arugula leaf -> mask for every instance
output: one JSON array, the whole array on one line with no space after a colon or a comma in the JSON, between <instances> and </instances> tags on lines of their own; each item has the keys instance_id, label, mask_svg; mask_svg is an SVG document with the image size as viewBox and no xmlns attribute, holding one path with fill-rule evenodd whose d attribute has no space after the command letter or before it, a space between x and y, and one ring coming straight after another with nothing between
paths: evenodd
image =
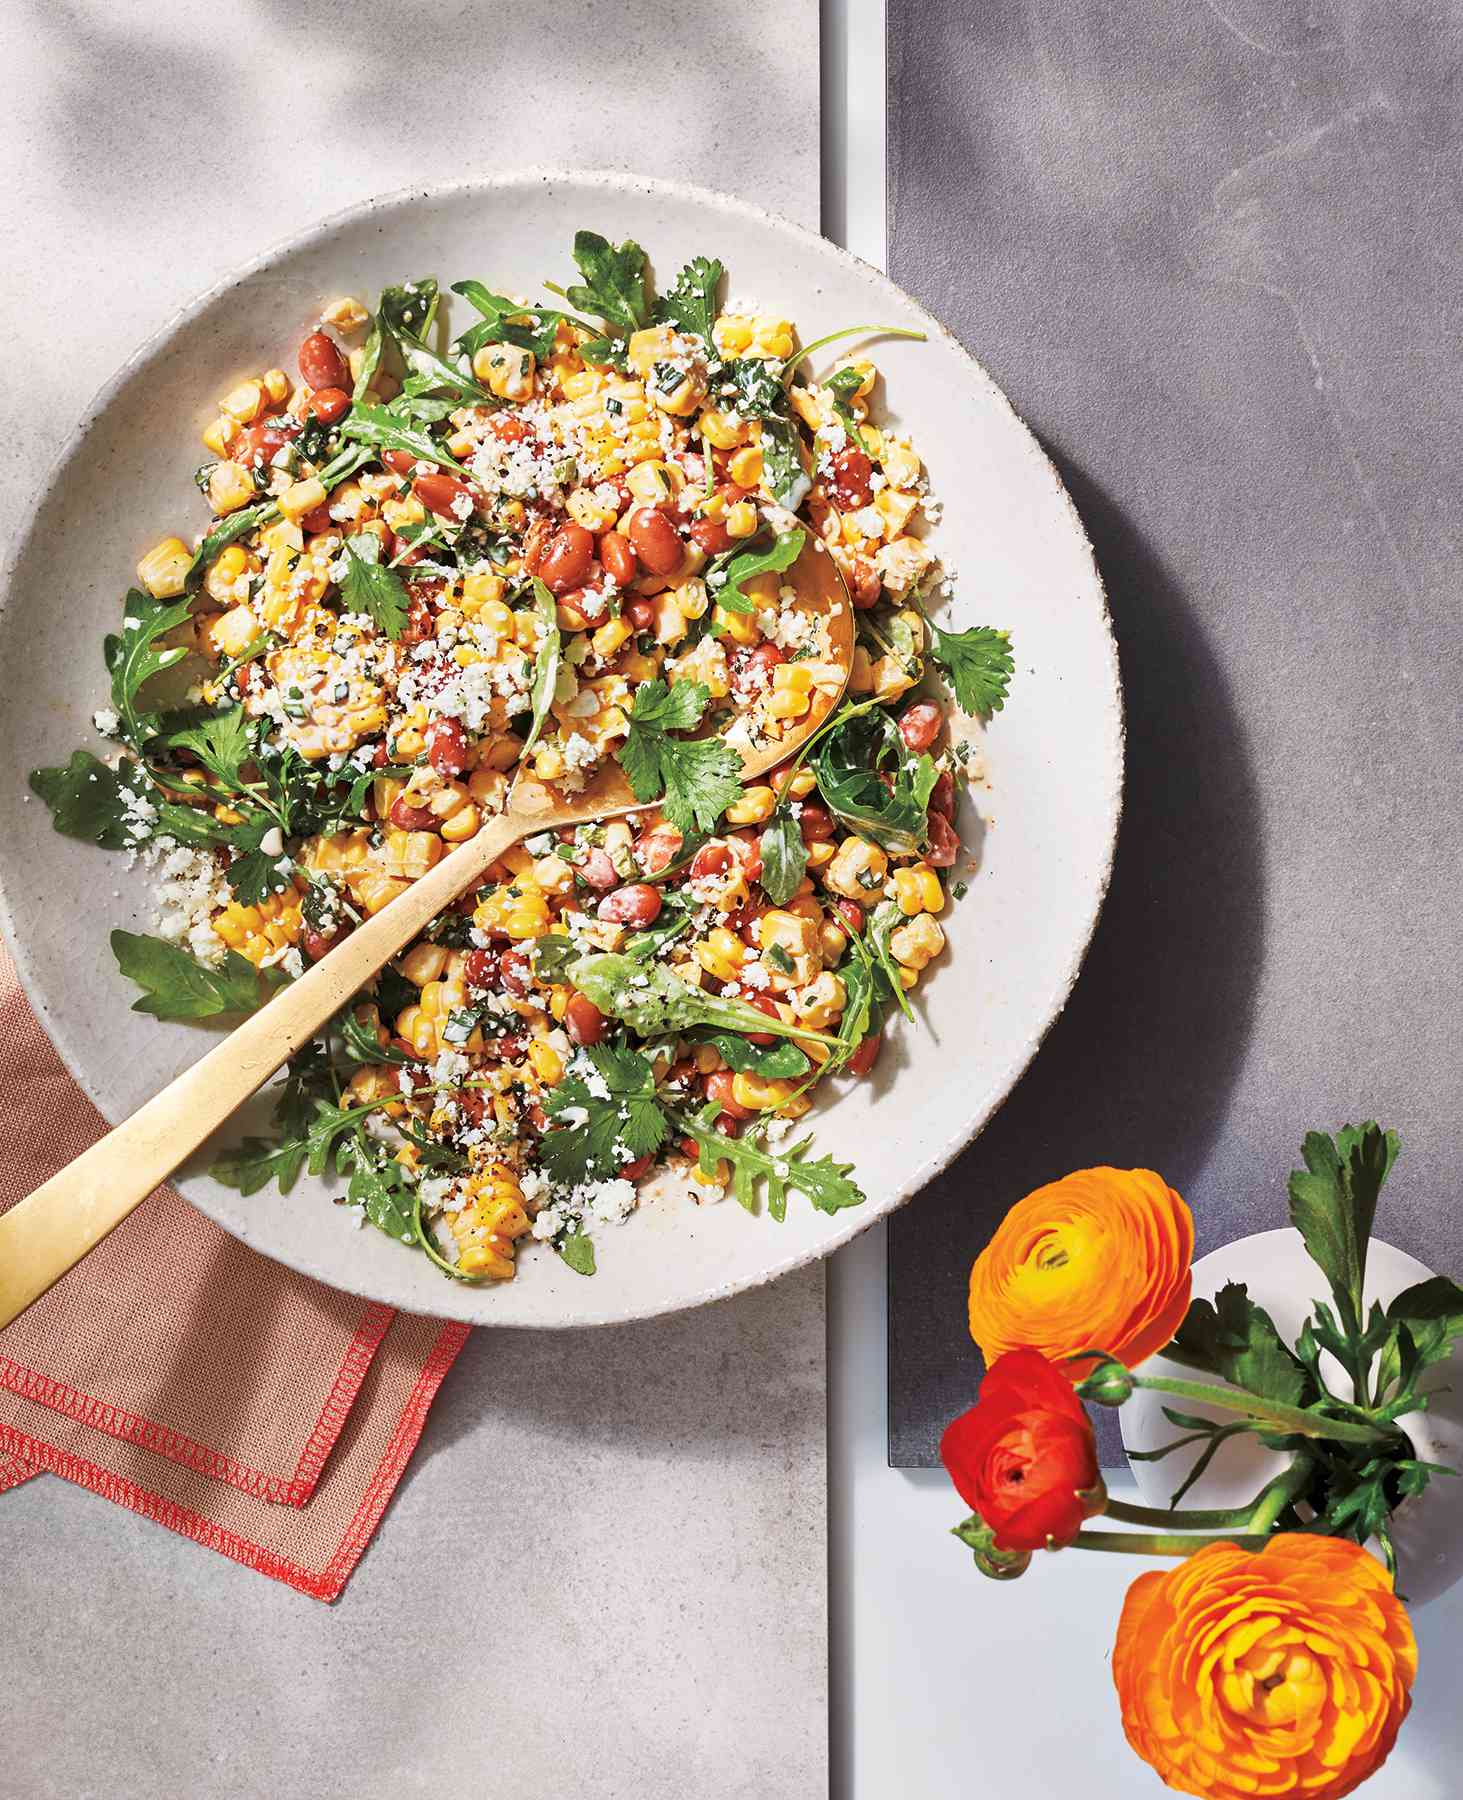
<instances>
[{"instance_id":1,"label":"arugula leaf","mask_svg":"<svg viewBox=\"0 0 1463 1800\"><path fill-rule=\"evenodd\" d=\"M565 980L567 969L583 954L581 946L566 934L549 933L532 942L530 952L535 978L542 983L560 984Z\"/></svg>"},{"instance_id":2,"label":"arugula leaf","mask_svg":"<svg viewBox=\"0 0 1463 1800\"><path fill-rule=\"evenodd\" d=\"M381 561L382 547L380 538L371 533L360 533L345 539L343 549L347 566L341 585L341 597L344 610L365 615L393 641L400 637L407 624L410 604L403 581L395 570Z\"/></svg>"},{"instance_id":3,"label":"arugula leaf","mask_svg":"<svg viewBox=\"0 0 1463 1800\"><path fill-rule=\"evenodd\" d=\"M835 720L832 728L818 741L809 760L825 803L840 819L887 850L901 854L917 854L928 838L928 803L939 773L929 753L912 754L905 746L894 719L883 709L848 708Z\"/></svg>"},{"instance_id":4,"label":"arugula leaf","mask_svg":"<svg viewBox=\"0 0 1463 1800\"><path fill-rule=\"evenodd\" d=\"M192 601L186 597L171 604L162 604L133 588L126 596L121 636L108 640L112 704L119 717L123 736L139 750L155 730L157 715L140 709L139 692L153 677L179 664L189 652L182 646L159 647L160 639L189 619Z\"/></svg>"},{"instance_id":5,"label":"arugula leaf","mask_svg":"<svg viewBox=\"0 0 1463 1800\"><path fill-rule=\"evenodd\" d=\"M560 311L538 306L528 306L491 292L480 281L468 280L452 284L451 291L467 299L483 316L482 321L462 333L454 344L459 352L470 356L485 345L502 342L531 352L543 361L552 353L559 324L569 316Z\"/></svg>"},{"instance_id":6,"label":"arugula leaf","mask_svg":"<svg viewBox=\"0 0 1463 1800\"><path fill-rule=\"evenodd\" d=\"M86 751L76 750L63 768L38 768L29 773L29 785L51 811L53 827L60 833L113 850L130 847L149 835L150 829L127 805L140 791L129 785L124 775L133 771L130 764L117 771Z\"/></svg>"},{"instance_id":7,"label":"arugula leaf","mask_svg":"<svg viewBox=\"0 0 1463 1800\"><path fill-rule=\"evenodd\" d=\"M767 1015L745 1002L690 987L660 963L643 963L623 954L593 953L568 966L565 978L606 1014L620 1019L642 1037L655 1038L704 1026L739 1033L767 1033L800 1040L813 1040L835 1046L838 1040L794 1022Z\"/></svg>"},{"instance_id":8,"label":"arugula leaf","mask_svg":"<svg viewBox=\"0 0 1463 1800\"><path fill-rule=\"evenodd\" d=\"M761 885L774 906L782 906L793 897L806 872L808 855L799 825L787 802L779 805L762 833L759 846L762 863Z\"/></svg>"},{"instance_id":9,"label":"arugula leaf","mask_svg":"<svg viewBox=\"0 0 1463 1800\"><path fill-rule=\"evenodd\" d=\"M574 1272L583 1276L591 1276L597 1271L593 1240L586 1234L580 1231L566 1234L554 1245L558 1255Z\"/></svg>"},{"instance_id":10,"label":"arugula leaf","mask_svg":"<svg viewBox=\"0 0 1463 1800\"><path fill-rule=\"evenodd\" d=\"M762 550L746 550L734 556L726 566L722 585L713 574L708 583L718 604L729 611L748 614L755 610L754 602L745 594L744 584L755 576L769 572L784 572L796 562L806 543L806 532L799 527L777 534L771 546Z\"/></svg>"},{"instance_id":11,"label":"arugula leaf","mask_svg":"<svg viewBox=\"0 0 1463 1800\"><path fill-rule=\"evenodd\" d=\"M861 432L858 419L852 409L851 397L862 384L863 376L856 368L850 367L835 372L821 385L834 396L832 403L835 414L844 426L846 432L858 448L867 452L868 446Z\"/></svg>"},{"instance_id":12,"label":"arugula leaf","mask_svg":"<svg viewBox=\"0 0 1463 1800\"><path fill-rule=\"evenodd\" d=\"M565 296L573 306L618 328L626 336L650 323L650 305L646 290L644 250L630 238L617 248L596 232L581 230L574 235L573 258L585 281L565 289Z\"/></svg>"},{"instance_id":13,"label":"arugula leaf","mask_svg":"<svg viewBox=\"0 0 1463 1800\"><path fill-rule=\"evenodd\" d=\"M1289 1183L1290 1219L1303 1238L1308 1253L1328 1280L1344 1332L1353 1340L1360 1334L1367 1248L1378 1198L1399 1148L1398 1135L1369 1122L1359 1127L1344 1125L1334 1139L1322 1132L1308 1132L1301 1151L1307 1168L1290 1173Z\"/></svg>"},{"instance_id":14,"label":"arugula leaf","mask_svg":"<svg viewBox=\"0 0 1463 1800\"><path fill-rule=\"evenodd\" d=\"M333 1029L339 1034L344 1052L351 1061L367 1064L407 1065L412 1059L390 1045L383 1046L378 1042L374 1030L356 1017L357 1001L351 1001L332 1021Z\"/></svg>"},{"instance_id":15,"label":"arugula leaf","mask_svg":"<svg viewBox=\"0 0 1463 1800\"><path fill-rule=\"evenodd\" d=\"M1014 665L1009 632L979 625L960 632L946 631L932 620L927 620L930 655L950 679L960 708L969 715L987 719L1004 708Z\"/></svg>"},{"instance_id":16,"label":"arugula leaf","mask_svg":"<svg viewBox=\"0 0 1463 1800\"><path fill-rule=\"evenodd\" d=\"M532 597L539 616L541 632L536 654L530 689L533 710L531 726L519 758L526 758L541 734L554 699L561 664L562 642L557 620L557 606L553 595L538 577L532 577Z\"/></svg>"},{"instance_id":17,"label":"arugula leaf","mask_svg":"<svg viewBox=\"0 0 1463 1800\"><path fill-rule=\"evenodd\" d=\"M791 416L788 397L781 377L764 358L739 358L726 365L726 377L734 392L730 405L740 414L762 421L763 479L778 503L795 512L812 485L801 461L801 438Z\"/></svg>"},{"instance_id":18,"label":"arugula leaf","mask_svg":"<svg viewBox=\"0 0 1463 1800\"><path fill-rule=\"evenodd\" d=\"M860 934L849 939L849 955L839 972L845 986L846 1000L840 1020L839 1047L826 1067L831 1071L846 1064L863 1041L882 1026L884 1008L893 997L893 989L882 963Z\"/></svg>"},{"instance_id":19,"label":"arugula leaf","mask_svg":"<svg viewBox=\"0 0 1463 1800\"><path fill-rule=\"evenodd\" d=\"M738 1201L749 1211L756 1211L756 1182L765 1183L769 1215L779 1222L785 1218L788 1191L802 1193L817 1211L831 1214L866 1202L866 1197L850 1176L852 1164L840 1164L828 1156L807 1160L811 1137L776 1153L761 1148L748 1138L732 1139L715 1129L714 1120L718 1110L714 1104L698 1112L677 1115L677 1128L697 1142L701 1167L709 1172L719 1159L731 1162L733 1191Z\"/></svg>"},{"instance_id":20,"label":"arugula leaf","mask_svg":"<svg viewBox=\"0 0 1463 1800\"><path fill-rule=\"evenodd\" d=\"M188 573L188 584L191 588L201 581L204 571L221 550L260 525L267 524L280 515L276 501L266 500L228 515L207 534L196 549Z\"/></svg>"},{"instance_id":21,"label":"arugula leaf","mask_svg":"<svg viewBox=\"0 0 1463 1800\"><path fill-rule=\"evenodd\" d=\"M304 1143L295 1138L273 1141L251 1136L246 1138L235 1148L216 1159L207 1172L212 1178L248 1197L274 1181L282 1193L289 1193L304 1165L306 1152Z\"/></svg>"},{"instance_id":22,"label":"arugula leaf","mask_svg":"<svg viewBox=\"0 0 1463 1800\"><path fill-rule=\"evenodd\" d=\"M363 1136L359 1134L351 1142L350 1157L354 1164L347 1191L350 1201L361 1206L368 1221L389 1237L404 1243L415 1242L415 1196L408 1188L400 1165L394 1162L380 1163L367 1147Z\"/></svg>"},{"instance_id":23,"label":"arugula leaf","mask_svg":"<svg viewBox=\"0 0 1463 1800\"><path fill-rule=\"evenodd\" d=\"M418 428L387 407L357 403L342 425L342 434L354 442L374 450L391 449L404 450L419 460L453 469L463 474L469 473L446 448L425 430Z\"/></svg>"},{"instance_id":24,"label":"arugula leaf","mask_svg":"<svg viewBox=\"0 0 1463 1800\"><path fill-rule=\"evenodd\" d=\"M1267 1312L1250 1300L1244 1283L1228 1283L1219 1292L1214 1303L1202 1298L1194 1300L1172 1343L1182 1361L1217 1375L1223 1380L1258 1395L1293 1405L1305 1405L1317 1397L1316 1388L1305 1368L1284 1343Z\"/></svg>"},{"instance_id":25,"label":"arugula leaf","mask_svg":"<svg viewBox=\"0 0 1463 1800\"><path fill-rule=\"evenodd\" d=\"M724 1031L710 1034L705 1040L714 1046L733 1072L752 1072L766 1079L797 1079L807 1074L812 1066L810 1060L797 1044L788 1041L769 1047L759 1047L740 1035Z\"/></svg>"},{"instance_id":26,"label":"arugula leaf","mask_svg":"<svg viewBox=\"0 0 1463 1800\"><path fill-rule=\"evenodd\" d=\"M710 696L706 685L694 682L669 685L660 677L639 685L629 716L628 737L616 753L637 798L644 801L660 798L666 819L685 833L697 829L709 832L740 793L742 763L733 748L717 739L675 740L668 733L693 729L699 723Z\"/></svg>"},{"instance_id":27,"label":"arugula leaf","mask_svg":"<svg viewBox=\"0 0 1463 1800\"><path fill-rule=\"evenodd\" d=\"M278 968L258 972L248 960L230 950L219 969L207 968L184 950L163 940L118 929L111 932L110 943L121 973L144 989L143 996L133 1004L132 1010L171 1020L197 1019L223 1014L245 1014L255 1012L267 992L288 984L288 978Z\"/></svg>"},{"instance_id":28,"label":"arugula leaf","mask_svg":"<svg viewBox=\"0 0 1463 1800\"><path fill-rule=\"evenodd\" d=\"M895 999L906 1018L914 1019L913 1009L902 980L899 964L893 954L890 942L893 932L905 922L903 913L896 902L885 900L877 907L867 921L863 937L863 943L877 968L891 997Z\"/></svg>"},{"instance_id":29,"label":"arugula leaf","mask_svg":"<svg viewBox=\"0 0 1463 1800\"><path fill-rule=\"evenodd\" d=\"M698 256L682 268L669 290L656 301L653 317L659 322L669 323L681 334L700 338L713 358L718 356L713 339L712 330L717 311L717 291L725 271L724 266L719 260Z\"/></svg>"},{"instance_id":30,"label":"arugula leaf","mask_svg":"<svg viewBox=\"0 0 1463 1800\"><path fill-rule=\"evenodd\" d=\"M598 1044L586 1051L601 1084L608 1089L608 1098L595 1094L584 1075L571 1073L552 1090L545 1109L558 1128L546 1132L538 1144L539 1162L545 1174L559 1187L572 1189L587 1182L615 1177L626 1162L657 1151L668 1135L669 1125L658 1098L651 1062L631 1049Z\"/></svg>"}]
</instances>

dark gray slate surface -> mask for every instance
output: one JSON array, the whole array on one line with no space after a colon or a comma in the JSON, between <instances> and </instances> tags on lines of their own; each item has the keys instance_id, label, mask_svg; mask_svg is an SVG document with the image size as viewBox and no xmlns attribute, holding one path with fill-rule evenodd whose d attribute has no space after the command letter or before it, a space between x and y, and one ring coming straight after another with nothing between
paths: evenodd
<instances>
[{"instance_id":1,"label":"dark gray slate surface","mask_svg":"<svg viewBox=\"0 0 1463 1800\"><path fill-rule=\"evenodd\" d=\"M1376 1229L1434 1266L1459 1267L1459 989L1463 872L1459 846L1463 671L1463 409L1460 101L1463 7L1378 1L890 0L891 274L960 333L1052 451L1087 522L1111 596L1129 709L1128 804L1110 900L1072 1003L1016 1093L976 1146L891 1223L891 1461L932 1463L942 1424L971 1399L980 1364L962 1321L966 1269L1010 1201L1040 1182L1094 1161L1158 1167L1195 1207L1200 1250L1283 1220L1283 1182L1305 1129L1373 1115L1400 1128L1405 1146Z\"/></svg>"}]
</instances>

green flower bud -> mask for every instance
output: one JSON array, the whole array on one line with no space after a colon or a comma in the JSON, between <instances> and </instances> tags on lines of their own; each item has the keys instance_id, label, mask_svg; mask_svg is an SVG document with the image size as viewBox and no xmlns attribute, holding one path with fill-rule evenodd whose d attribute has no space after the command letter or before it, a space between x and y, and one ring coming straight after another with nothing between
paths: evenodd
<instances>
[{"instance_id":1,"label":"green flower bud","mask_svg":"<svg viewBox=\"0 0 1463 1800\"><path fill-rule=\"evenodd\" d=\"M1135 1380L1130 1370L1122 1363L1113 1358L1101 1363L1078 1385L1077 1392L1082 1399L1118 1408L1130 1398L1135 1388Z\"/></svg>"},{"instance_id":2,"label":"green flower bud","mask_svg":"<svg viewBox=\"0 0 1463 1800\"><path fill-rule=\"evenodd\" d=\"M951 1532L972 1550L978 1571L990 1578L997 1580L1013 1580L1025 1573L1031 1562L1031 1553L1027 1551L1004 1551L996 1547L993 1532L978 1515L973 1514Z\"/></svg>"}]
</instances>

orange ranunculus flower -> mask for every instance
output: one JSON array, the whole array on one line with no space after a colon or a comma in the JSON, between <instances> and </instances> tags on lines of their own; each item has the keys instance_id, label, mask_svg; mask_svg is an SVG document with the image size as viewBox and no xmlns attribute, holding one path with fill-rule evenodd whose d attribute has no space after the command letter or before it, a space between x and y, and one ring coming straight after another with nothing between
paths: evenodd
<instances>
[{"instance_id":1,"label":"orange ranunculus flower","mask_svg":"<svg viewBox=\"0 0 1463 1800\"><path fill-rule=\"evenodd\" d=\"M1251 1800L1257 1795L1339 1800L1368 1778L1388 1756L1408 1708L1418 1660L1412 1627L1386 1572L1364 1549L1344 1539L1280 1533L1257 1554L1217 1541L1171 1570L1142 1575L1128 1591L1111 1662L1128 1742L1171 1788L1209 1800Z\"/></svg>"},{"instance_id":2,"label":"orange ranunculus flower","mask_svg":"<svg viewBox=\"0 0 1463 1800\"><path fill-rule=\"evenodd\" d=\"M1032 1347L1054 1362L1086 1349L1103 1349L1132 1368L1169 1343L1187 1311L1191 1291L1193 1219L1184 1200L1153 1171L1100 1167L1076 1172L1034 1191L1013 1207L972 1267L969 1290L970 1329L988 1364L1010 1349ZM1080 1381L1092 1365L1082 1362L1066 1365L1073 1381Z\"/></svg>"}]
</instances>

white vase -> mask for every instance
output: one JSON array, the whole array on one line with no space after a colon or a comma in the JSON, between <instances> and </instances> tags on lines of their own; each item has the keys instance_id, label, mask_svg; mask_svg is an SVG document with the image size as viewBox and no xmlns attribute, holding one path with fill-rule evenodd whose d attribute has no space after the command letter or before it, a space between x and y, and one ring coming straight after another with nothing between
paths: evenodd
<instances>
[{"instance_id":1,"label":"white vase","mask_svg":"<svg viewBox=\"0 0 1463 1800\"><path fill-rule=\"evenodd\" d=\"M1244 1237L1201 1258L1193 1269L1193 1296L1211 1299L1229 1282L1244 1282L1252 1299L1270 1314L1283 1340L1292 1346L1316 1299L1328 1299L1325 1281L1294 1229L1284 1228ZM1391 1518L1398 1559L1398 1590L1415 1606L1436 1598L1463 1576L1463 1476L1436 1475L1421 1495L1403 1502ZM1456 1348L1452 1357L1425 1372L1424 1386L1439 1389L1426 1412L1411 1413L1397 1422L1412 1441L1417 1458L1463 1471L1463 1357ZM1244 1506L1288 1461L1281 1453L1267 1450L1248 1432L1227 1440L1181 1503L1183 1508L1213 1510ZM1140 1389L1120 1410L1125 1451L1151 1451L1187 1434L1164 1417L1163 1405L1220 1423L1232 1422L1235 1414L1173 1396ZM1364 1300L1385 1304L1432 1273L1412 1256L1375 1239L1369 1246ZM1145 1506L1166 1507L1205 1447L1202 1442L1176 1451L1159 1461L1131 1461L1130 1467ZM1143 1365L1141 1372L1203 1382L1206 1377L1158 1356ZM1322 1369L1344 1394L1344 1376L1329 1356L1323 1356Z\"/></svg>"}]
</instances>

